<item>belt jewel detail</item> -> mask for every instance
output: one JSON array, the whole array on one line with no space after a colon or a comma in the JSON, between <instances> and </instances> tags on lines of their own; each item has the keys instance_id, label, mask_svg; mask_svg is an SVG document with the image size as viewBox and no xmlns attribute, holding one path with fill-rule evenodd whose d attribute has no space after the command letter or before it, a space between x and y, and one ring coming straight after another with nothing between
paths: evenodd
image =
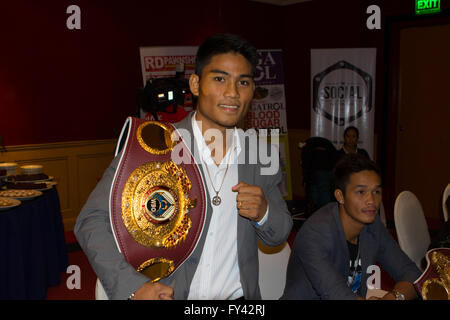
<instances>
[{"instance_id":1,"label":"belt jewel detail","mask_svg":"<svg viewBox=\"0 0 450 320\"><path fill-rule=\"evenodd\" d=\"M156 186L145 193L145 196L142 197L141 207L143 208L142 213L148 220L153 222L157 224L165 222L171 220L178 211L177 197L175 193L171 190L167 188L163 187Z\"/></svg>"},{"instance_id":2,"label":"belt jewel detail","mask_svg":"<svg viewBox=\"0 0 450 320\"><path fill-rule=\"evenodd\" d=\"M188 216L189 210L196 206L196 199L192 200L188 197L191 187L191 183L184 169L177 166L171 161L165 162L148 162L135 169L129 177L123 189L122 196L122 218L127 231L134 240L145 247L160 248L172 248L185 239L191 226L191 221Z\"/></svg>"}]
</instances>

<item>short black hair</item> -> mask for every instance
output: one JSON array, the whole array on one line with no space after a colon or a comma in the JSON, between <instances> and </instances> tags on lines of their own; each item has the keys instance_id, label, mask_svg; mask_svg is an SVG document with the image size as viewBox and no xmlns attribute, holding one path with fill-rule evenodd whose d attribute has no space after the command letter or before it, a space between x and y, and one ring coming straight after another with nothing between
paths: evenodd
<instances>
[{"instance_id":1,"label":"short black hair","mask_svg":"<svg viewBox=\"0 0 450 320\"><path fill-rule=\"evenodd\" d=\"M346 154L340 158L336 165L334 169L334 183L335 189L340 189L344 194L350 178L351 174L360 172L365 170L372 171L376 172L380 177L380 171L376 164L365 156L358 154Z\"/></svg>"},{"instance_id":2,"label":"short black hair","mask_svg":"<svg viewBox=\"0 0 450 320\"><path fill-rule=\"evenodd\" d=\"M238 53L248 60L252 68L252 73L255 73L258 62L258 55L256 50L248 41L237 35L224 33L222 34L216 34L208 38L202 43L198 49L196 56L195 74L201 76L204 67L209 64L213 56L220 54L231 53Z\"/></svg>"},{"instance_id":3,"label":"short black hair","mask_svg":"<svg viewBox=\"0 0 450 320\"><path fill-rule=\"evenodd\" d=\"M351 126L347 127L344 131L344 136L346 135L349 130L354 130L356 134L356 135L359 139L359 132L358 128L357 128L354 126Z\"/></svg>"}]
</instances>

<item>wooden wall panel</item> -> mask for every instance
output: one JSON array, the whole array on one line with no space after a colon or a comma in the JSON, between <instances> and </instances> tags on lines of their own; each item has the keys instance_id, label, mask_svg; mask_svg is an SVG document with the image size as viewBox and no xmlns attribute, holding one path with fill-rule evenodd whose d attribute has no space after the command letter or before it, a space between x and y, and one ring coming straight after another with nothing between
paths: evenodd
<instances>
[{"instance_id":1,"label":"wooden wall panel","mask_svg":"<svg viewBox=\"0 0 450 320\"><path fill-rule=\"evenodd\" d=\"M78 200L77 204L80 210L85 203L90 193L95 187L102 177L105 170L109 165L112 159L110 153L100 153L98 154L94 154L80 155L77 162L79 182L77 195Z\"/></svg>"},{"instance_id":2,"label":"wooden wall panel","mask_svg":"<svg viewBox=\"0 0 450 320\"><path fill-rule=\"evenodd\" d=\"M291 177L292 187L293 199L305 199L305 192L304 187L302 183L303 179L303 176L301 164L301 150L298 146L299 142L303 142L310 137L310 130L289 129L288 137L289 141L290 162L291 170Z\"/></svg>"}]
</instances>

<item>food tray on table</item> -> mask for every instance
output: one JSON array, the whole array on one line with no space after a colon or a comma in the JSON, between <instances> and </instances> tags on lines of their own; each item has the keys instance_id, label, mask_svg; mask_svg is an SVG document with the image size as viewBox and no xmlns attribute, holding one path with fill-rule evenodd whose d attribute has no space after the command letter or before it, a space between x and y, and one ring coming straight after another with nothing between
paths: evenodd
<instances>
[{"instance_id":1,"label":"food tray on table","mask_svg":"<svg viewBox=\"0 0 450 320\"><path fill-rule=\"evenodd\" d=\"M21 203L21 201L14 198L2 197L0 197L0 211L6 210L20 205Z\"/></svg>"},{"instance_id":2,"label":"food tray on table","mask_svg":"<svg viewBox=\"0 0 450 320\"><path fill-rule=\"evenodd\" d=\"M45 181L43 182L6 182L4 186L0 188L0 190L15 190L19 189L26 190L30 190L45 191L49 190L55 185L57 185L57 183L53 181Z\"/></svg>"},{"instance_id":3,"label":"food tray on table","mask_svg":"<svg viewBox=\"0 0 450 320\"><path fill-rule=\"evenodd\" d=\"M9 176L6 178L6 182L13 182L32 183L49 181L53 180L53 177L45 174L32 174L28 175L15 175Z\"/></svg>"},{"instance_id":4,"label":"food tray on table","mask_svg":"<svg viewBox=\"0 0 450 320\"><path fill-rule=\"evenodd\" d=\"M37 197L42 195L43 194L41 191L33 190L15 189L11 189L13 190L8 190L0 191L0 197L3 197L14 198L18 200L29 200Z\"/></svg>"}]
</instances>

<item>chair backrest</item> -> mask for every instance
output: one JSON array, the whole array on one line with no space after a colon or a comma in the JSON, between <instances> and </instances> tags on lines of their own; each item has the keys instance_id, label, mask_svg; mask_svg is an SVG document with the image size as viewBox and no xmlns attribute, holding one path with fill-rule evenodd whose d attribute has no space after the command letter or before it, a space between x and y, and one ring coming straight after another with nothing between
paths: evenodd
<instances>
[{"instance_id":1,"label":"chair backrest","mask_svg":"<svg viewBox=\"0 0 450 320\"><path fill-rule=\"evenodd\" d=\"M99 279L97 278L95 290L95 299L98 300L109 300L109 299Z\"/></svg>"},{"instance_id":2,"label":"chair backrest","mask_svg":"<svg viewBox=\"0 0 450 320\"><path fill-rule=\"evenodd\" d=\"M305 183L309 183L314 172L320 170L331 171L334 167L338 158L338 154L336 149L330 140L322 137L311 137L306 140L306 145L302 148L301 159L302 172Z\"/></svg>"},{"instance_id":3,"label":"chair backrest","mask_svg":"<svg viewBox=\"0 0 450 320\"><path fill-rule=\"evenodd\" d=\"M282 246L273 248L263 246L259 242L258 246L259 270L259 283L261 294L263 300L278 300L282 295L284 291L286 280L286 276L288 261L290 256L291 250L288 243L286 241Z\"/></svg>"},{"instance_id":4,"label":"chair backrest","mask_svg":"<svg viewBox=\"0 0 450 320\"><path fill-rule=\"evenodd\" d=\"M447 205L447 199L449 198L450 194L450 182L445 189L443 195L442 202L442 206L444 218L444 221L447 222L449 217L448 211L449 209Z\"/></svg>"},{"instance_id":5,"label":"chair backrest","mask_svg":"<svg viewBox=\"0 0 450 320\"><path fill-rule=\"evenodd\" d=\"M394 219L397 236L399 244L402 250L407 254L409 258L415 262L419 269L423 269L421 266L421 261L425 256L431 241L428 228L421 204L415 195L409 191L402 191L397 197L394 208Z\"/></svg>"}]
</instances>

